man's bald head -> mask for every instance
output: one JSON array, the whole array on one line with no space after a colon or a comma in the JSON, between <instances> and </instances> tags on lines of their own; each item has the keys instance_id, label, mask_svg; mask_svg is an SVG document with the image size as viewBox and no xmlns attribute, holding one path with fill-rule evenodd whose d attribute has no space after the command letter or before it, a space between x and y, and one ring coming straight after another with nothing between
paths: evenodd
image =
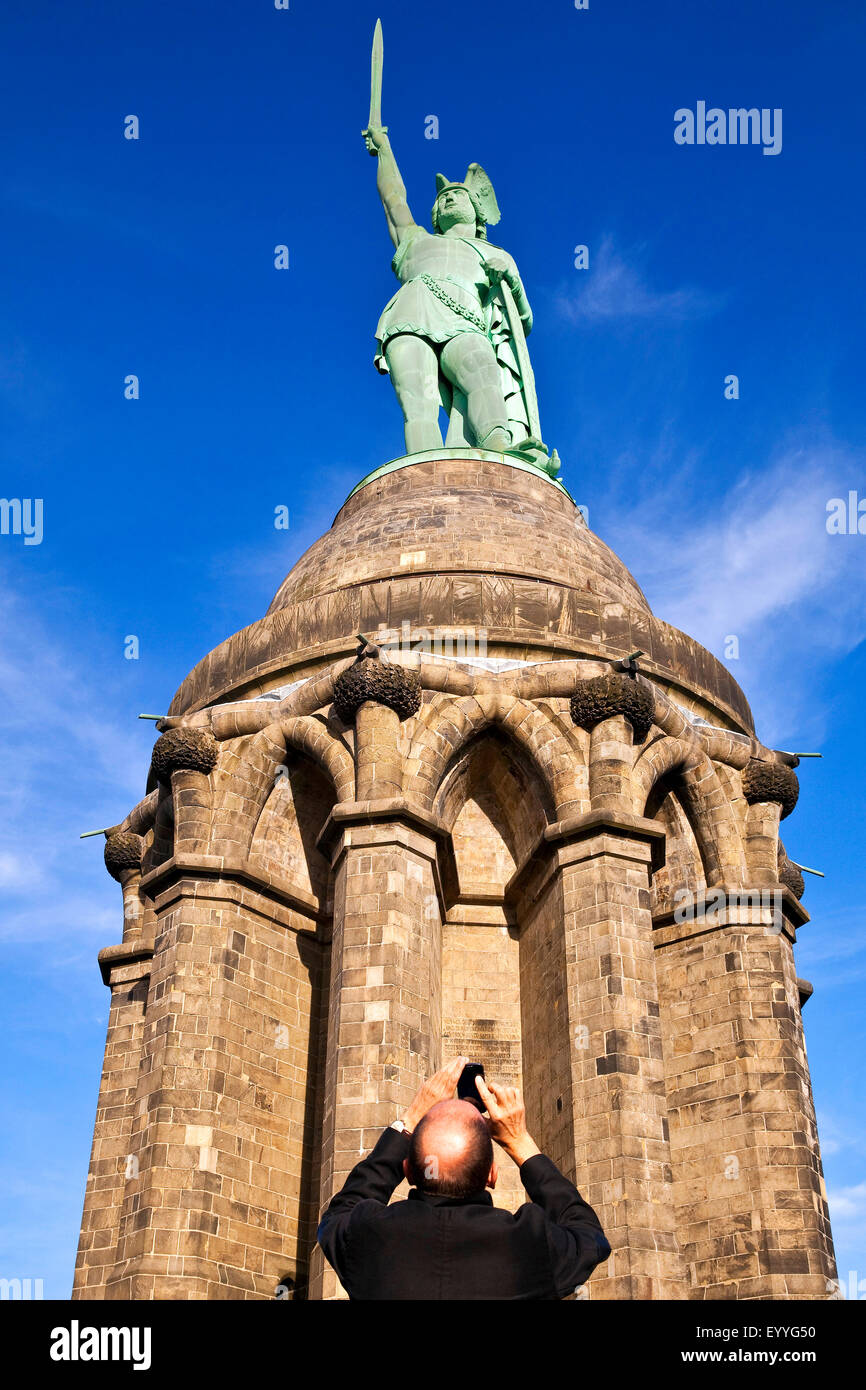
<instances>
[{"instance_id":1,"label":"man's bald head","mask_svg":"<svg viewBox=\"0 0 866 1390\"><path fill-rule=\"evenodd\" d=\"M475 1106L466 1101L449 1099L433 1106L417 1126L411 1138L408 1160L408 1181L427 1193L462 1198L483 1191L487 1183L493 1161L493 1148L488 1126Z\"/></svg>"}]
</instances>

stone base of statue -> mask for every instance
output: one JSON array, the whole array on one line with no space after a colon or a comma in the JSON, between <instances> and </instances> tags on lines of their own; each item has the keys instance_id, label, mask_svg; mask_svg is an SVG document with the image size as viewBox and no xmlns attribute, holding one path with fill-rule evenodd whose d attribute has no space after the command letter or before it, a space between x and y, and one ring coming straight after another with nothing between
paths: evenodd
<instances>
[{"instance_id":1,"label":"stone base of statue","mask_svg":"<svg viewBox=\"0 0 866 1390\"><path fill-rule=\"evenodd\" d=\"M594 1206L614 1251L585 1287L589 1299L822 1298L835 1272L800 1011L809 986L797 979L792 943L808 918L778 828L797 796L794 769L755 738L748 702L727 670L692 639L656 618L630 572L590 529L564 486L521 460L465 448L398 458L368 474L281 585L266 615L206 655L181 685L156 750L147 796L108 837L107 860L125 895L123 942L100 955L112 1001L74 1298L272 1298L277 1288L319 1299L341 1296L314 1243L319 1210L442 1059L463 1053L484 1064L489 1077L523 1087L530 1133ZM503 1155L494 1201L513 1208L524 1198L517 1170ZM686 888L692 907L684 918L674 893ZM706 913L722 891L727 911Z\"/></svg>"}]
</instances>

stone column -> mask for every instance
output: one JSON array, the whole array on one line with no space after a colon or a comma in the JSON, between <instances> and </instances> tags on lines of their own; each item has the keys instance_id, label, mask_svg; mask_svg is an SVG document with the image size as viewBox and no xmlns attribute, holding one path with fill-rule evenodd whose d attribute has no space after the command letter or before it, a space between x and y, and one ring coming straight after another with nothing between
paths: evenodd
<instances>
[{"instance_id":1,"label":"stone column","mask_svg":"<svg viewBox=\"0 0 866 1390\"><path fill-rule=\"evenodd\" d=\"M547 831L556 853L562 888L572 1062L574 1151L577 1174L586 1175L582 1191L601 1219L614 1253L592 1278L587 1290L592 1299L666 1299L687 1297L687 1286L676 1238L667 1101L648 880L653 840L663 835L656 823L633 818L627 822L592 813Z\"/></svg>"},{"instance_id":2,"label":"stone column","mask_svg":"<svg viewBox=\"0 0 866 1390\"><path fill-rule=\"evenodd\" d=\"M209 730L183 727L167 731L157 740L152 752L152 769L159 779L172 788L174 831L173 839L173 855L179 856L205 849L210 839L211 791L209 777L218 760L219 746Z\"/></svg>"},{"instance_id":3,"label":"stone column","mask_svg":"<svg viewBox=\"0 0 866 1390\"><path fill-rule=\"evenodd\" d=\"M652 697L637 681L614 671L579 684L570 704L575 723L590 731L590 813L548 828L544 838L553 851L561 884L565 958L567 963L575 1166L578 1175L585 1175L583 1193L600 1216L613 1252L587 1286L590 1299L666 1299L687 1297L687 1284L676 1238L670 1142L649 885L653 843L664 843L664 831L656 822L634 816L631 780L635 745L644 742L652 723Z\"/></svg>"},{"instance_id":4,"label":"stone column","mask_svg":"<svg viewBox=\"0 0 866 1390\"><path fill-rule=\"evenodd\" d=\"M421 703L418 674L366 657L341 674L334 688L334 709L346 723L355 723L356 802L336 806L320 840L331 847L334 882L334 906L328 1039L325 1074L321 1209L341 1186L352 1167L373 1147L382 1129L406 1109L422 1081L441 1064L441 914L437 886L436 851L441 830L433 818L410 810L401 796L401 766L398 745L400 719L415 713ZM317 1250L310 1296L325 1299L344 1297L335 1274Z\"/></svg>"},{"instance_id":5,"label":"stone column","mask_svg":"<svg viewBox=\"0 0 866 1390\"><path fill-rule=\"evenodd\" d=\"M152 766L162 781L171 785L175 808L175 854L144 877L141 888L154 902L156 924L151 980L129 1145L135 1162L127 1176L114 1266L106 1281L106 1298L272 1298L284 1275L305 1282L309 1238L309 1189L316 1139L311 1102L316 1092L318 1003L323 945L316 937L318 904L270 875L261 879L238 853L230 806L212 832L209 775L218 757L218 747L207 730L172 729L155 744Z\"/></svg>"},{"instance_id":6,"label":"stone column","mask_svg":"<svg viewBox=\"0 0 866 1390\"><path fill-rule=\"evenodd\" d=\"M356 754L356 800L360 802L400 796L402 789L402 771L398 745L400 718L398 713L384 704L366 700L358 709L355 720Z\"/></svg>"},{"instance_id":7,"label":"stone column","mask_svg":"<svg viewBox=\"0 0 866 1390\"><path fill-rule=\"evenodd\" d=\"M104 1058L72 1294L73 1299L104 1299L107 1280L114 1266L126 1180L136 1163L131 1151L132 1124L153 945L142 941L139 889L143 840L133 833L109 834L105 849L105 866L122 887L124 908L123 943L101 950L99 960L104 981L112 990Z\"/></svg>"},{"instance_id":8,"label":"stone column","mask_svg":"<svg viewBox=\"0 0 866 1390\"><path fill-rule=\"evenodd\" d=\"M73 1299L105 1299L107 1281L115 1266L123 1200L128 1176L136 1171L131 1136L152 951L129 950L119 945L100 952L100 964L111 994L105 1051L72 1294Z\"/></svg>"},{"instance_id":9,"label":"stone column","mask_svg":"<svg viewBox=\"0 0 866 1390\"><path fill-rule=\"evenodd\" d=\"M285 1274L304 1284L311 1234L307 1209L317 1130L310 1107L317 1081L316 1038L322 945L314 936L315 921L280 900L273 883L256 886L249 871L239 881L169 864L157 867L143 880L157 910L156 941L130 1143L137 1164L126 1182L116 1259L105 1289L108 1299L206 1299L271 1298Z\"/></svg>"},{"instance_id":10,"label":"stone column","mask_svg":"<svg viewBox=\"0 0 866 1390\"><path fill-rule=\"evenodd\" d=\"M789 890L779 888L775 905L759 890L726 890L720 912L714 902L685 924L663 921L656 927L662 1011L668 1045L667 1074L678 1225L693 1284L702 1288L705 1298L744 1299L828 1298L835 1268L792 948L795 928L809 919Z\"/></svg>"},{"instance_id":11,"label":"stone column","mask_svg":"<svg viewBox=\"0 0 866 1390\"><path fill-rule=\"evenodd\" d=\"M656 923L661 1004L667 1048L667 1073L678 1224L691 1279L707 1298L742 1299L827 1298L836 1272L802 1024L793 948L796 929L809 920L790 887L778 881L778 819L792 810L797 798L797 779L789 767L752 761L743 772L743 792L749 808L746 818L746 847L753 886L719 885L681 923L669 912Z\"/></svg>"},{"instance_id":12,"label":"stone column","mask_svg":"<svg viewBox=\"0 0 866 1390\"><path fill-rule=\"evenodd\" d=\"M321 1210L342 1185L352 1167L373 1147L383 1128L405 1111L423 1080L441 1065L441 917L435 881L436 836L393 807L390 820L386 806L378 801L375 822L363 806L334 808L339 837L334 854L334 919L323 1125ZM344 1296L334 1273L317 1250L310 1297L327 1299Z\"/></svg>"}]
</instances>

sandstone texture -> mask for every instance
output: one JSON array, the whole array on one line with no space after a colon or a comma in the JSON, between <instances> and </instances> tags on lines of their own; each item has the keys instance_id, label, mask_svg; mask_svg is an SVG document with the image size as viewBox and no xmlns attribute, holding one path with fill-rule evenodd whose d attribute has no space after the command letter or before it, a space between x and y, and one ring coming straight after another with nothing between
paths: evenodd
<instances>
[{"instance_id":1,"label":"sandstone texture","mask_svg":"<svg viewBox=\"0 0 866 1390\"><path fill-rule=\"evenodd\" d=\"M812 987L795 970L796 932L807 925L802 878L779 841L779 823L796 805L795 759L761 745L743 692L712 654L653 615L634 578L590 530L567 492L547 479L489 457L446 452L375 478L349 496L330 529L294 566L264 617L214 649L182 683L156 743L145 798L106 837L106 865L123 889L122 931L98 958L112 1001L73 1293L75 1299L333 1299L345 1296L314 1244L319 1211L431 1071L460 1051L483 1063L489 1076L523 1087L531 1133L597 1210L614 1251L581 1292L591 1299L811 1299L827 1297L835 1267L801 1013ZM525 1198L516 1168L503 1155L495 1200L513 1210ZM636 650L644 654L629 672L615 666Z\"/></svg>"}]
</instances>

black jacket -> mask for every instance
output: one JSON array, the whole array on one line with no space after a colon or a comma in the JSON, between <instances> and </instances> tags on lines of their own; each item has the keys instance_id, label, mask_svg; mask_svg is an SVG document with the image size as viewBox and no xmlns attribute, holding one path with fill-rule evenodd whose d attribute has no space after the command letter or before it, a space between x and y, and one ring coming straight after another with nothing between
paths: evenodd
<instances>
[{"instance_id":1,"label":"black jacket","mask_svg":"<svg viewBox=\"0 0 866 1390\"><path fill-rule=\"evenodd\" d=\"M612 1251L595 1213L549 1158L539 1153L521 1164L520 1177L531 1200L514 1213L494 1207L489 1190L465 1199L446 1198L411 1189L407 1200L387 1204L403 1177L402 1166L410 1147L404 1134L387 1127L368 1156L356 1165L325 1211L317 1232L318 1241L351 1300L555 1300L571 1294Z\"/></svg>"}]
</instances>

